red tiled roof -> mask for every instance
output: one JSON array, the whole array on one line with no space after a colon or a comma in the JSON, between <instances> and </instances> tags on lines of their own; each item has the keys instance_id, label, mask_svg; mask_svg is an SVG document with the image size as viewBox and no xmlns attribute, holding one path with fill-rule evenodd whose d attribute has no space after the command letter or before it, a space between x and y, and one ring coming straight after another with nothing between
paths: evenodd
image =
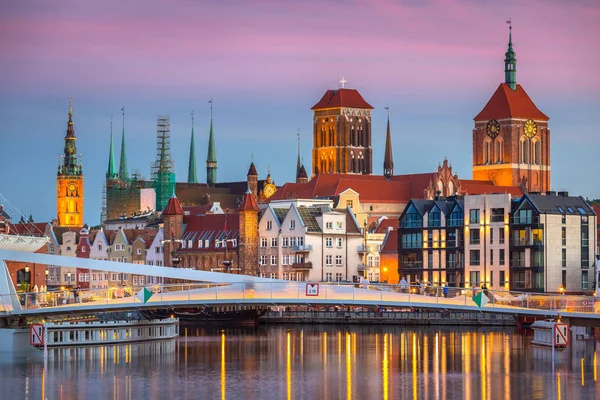
<instances>
[{"instance_id":1,"label":"red tiled roof","mask_svg":"<svg viewBox=\"0 0 600 400\"><path fill-rule=\"evenodd\" d=\"M547 121L549 118L537 108L533 102L521 86L517 84L516 90L512 90L506 83L502 83L479 114L473 119L476 121L485 121L493 119L510 118L528 118Z\"/></svg>"},{"instance_id":2,"label":"red tiled roof","mask_svg":"<svg viewBox=\"0 0 600 400\"><path fill-rule=\"evenodd\" d=\"M384 238L384 243L380 253L397 253L398 251L398 230L396 229L388 232L385 239Z\"/></svg>"},{"instance_id":3,"label":"red tiled roof","mask_svg":"<svg viewBox=\"0 0 600 400\"><path fill-rule=\"evenodd\" d=\"M168 202L165 208L162 213L163 217L165 215L184 215L184 211L179 201L176 196L172 196L168 201Z\"/></svg>"},{"instance_id":4,"label":"red tiled roof","mask_svg":"<svg viewBox=\"0 0 600 400\"><path fill-rule=\"evenodd\" d=\"M490 181L464 180L460 180L461 185L461 189L465 195L489 194L502 193L508 193L513 196L520 197L524 194L519 186L496 186Z\"/></svg>"},{"instance_id":5,"label":"red tiled roof","mask_svg":"<svg viewBox=\"0 0 600 400\"><path fill-rule=\"evenodd\" d=\"M596 214L600 216L600 204L590 204L590 205ZM600 223L600 219L598 223L599 225Z\"/></svg>"},{"instance_id":6,"label":"red tiled roof","mask_svg":"<svg viewBox=\"0 0 600 400\"><path fill-rule=\"evenodd\" d=\"M187 252L194 251L225 251L225 248L221 246L218 248L215 247L215 240L232 239L238 239L239 235L239 215L236 213L232 214L209 214L198 216L184 216L184 222L186 225L185 231L182 235L182 239L187 241L192 239L192 248L180 248L179 251ZM198 247L198 240L209 240L209 246ZM233 249L233 244L228 242L228 249Z\"/></svg>"},{"instance_id":7,"label":"red tiled roof","mask_svg":"<svg viewBox=\"0 0 600 400\"><path fill-rule=\"evenodd\" d=\"M190 215L202 215L208 213L212 207L211 203L208 205L188 206L184 206L182 207L185 213L186 213Z\"/></svg>"},{"instance_id":8,"label":"red tiled roof","mask_svg":"<svg viewBox=\"0 0 600 400\"><path fill-rule=\"evenodd\" d=\"M398 219L392 218L388 218L382 220L377 228L375 233L386 233L388 232L388 228L390 227L394 230L398 230Z\"/></svg>"},{"instance_id":9,"label":"red tiled roof","mask_svg":"<svg viewBox=\"0 0 600 400\"><path fill-rule=\"evenodd\" d=\"M9 224L9 234L16 235L31 236L35 236L39 237L44 236L45 229L48 223L19 223L15 224Z\"/></svg>"},{"instance_id":10,"label":"red tiled roof","mask_svg":"<svg viewBox=\"0 0 600 400\"><path fill-rule=\"evenodd\" d=\"M327 90L319 102L312 107L312 110L332 108L348 107L351 108L374 109L371 105L367 103L357 90L353 89L340 88L336 90Z\"/></svg>"},{"instance_id":11,"label":"red tiled roof","mask_svg":"<svg viewBox=\"0 0 600 400\"><path fill-rule=\"evenodd\" d=\"M238 208L236 209L239 211L259 211L259 207L258 206L254 195L249 191L247 191L244 195L242 202Z\"/></svg>"},{"instance_id":12,"label":"red tiled roof","mask_svg":"<svg viewBox=\"0 0 600 400\"><path fill-rule=\"evenodd\" d=\"M269 200L302 199L323 198L336 196L349 188L359 193L361 202L394 202L405 203L412 198L422 198L425 190L434 176L433 172L423 174L397 175L392 177L390 181L386 180L384 176L376 175L350 174L319 174L307 183L287 183L280 187L277 191Z\"/></svg>"}]
</instances>

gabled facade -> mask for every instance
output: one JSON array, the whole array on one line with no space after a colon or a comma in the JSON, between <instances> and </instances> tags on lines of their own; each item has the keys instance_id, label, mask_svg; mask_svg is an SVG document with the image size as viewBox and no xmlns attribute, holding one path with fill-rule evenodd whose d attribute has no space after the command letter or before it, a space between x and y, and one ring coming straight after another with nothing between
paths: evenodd
<instances>
[{"instance_id":1,"label":"gabled facade","mask_svg":"<svg viewBox=\"0 0 600 400\"><path fill-rule=\"evenodd\" d=\"M91 245L89 237L90 233L88 229L84 227L79 233L79 241L77 247L76 253L78 258L90 258ZM89 269L77 268L76 272L77 276L77 286L84 289L90 288L90 283L91 275Z\"/></svg>"},{"instance_id":2,"label":"gabled facade","mask_svg":"<svg viewBox=\"0 0 600 400\"><path fill-rule=\"evenodd\" d=\"M464 229L464 214L462 201L455 198L436 200L411 200L399 219L398 238L398 270L400 279L404 278L413 284L420 282L429 282L437 285L462 286L464 281L464 249L463 245Z\"/></svg>"},{"instance_id":3,"label":"gabled facade","mask_svg":"<svg viewBox=\"0 0 600 400\"><path fill-rule=\"evenodd\" d=\"M146 252L146 257L145 264L152 266L164 266L164 247L163 243L164 237L164 232L163 228L159 228L154 238L150 244ZM146 284L158 284L163 283L163 277L146 276Z\"/></svg>"},{"instance_id":4,"label":"gabled facade","mask_svg":"<svg viewBox=\"0 0 600 400\"><path fill-rule=\"evenodd\" d=\"M110 261L125 262L132 262L132 247L123 229L117 231L111 244L110 244L108 252ZM117 273L111 272L109 275L109 279L108 286L130 286L131 284L129 274L123 273Z\"/></svg>"},{"instance_id":5,"label":"gabled facade","mask_svg":"<svg viewBox=\"0 0 600 400\"><path fill-rule=\"evenodd\" d=\"M316 201L316 205L308 206L298 202L276 202L269 205L263 214L259 222L259 260L261 276L265 277L297 281L351 281L358 276L358 269L361 259L358 251L362 238L360 229L350 209L340 211L332 209L333 202Z\"/></svg>"}]
</instances>

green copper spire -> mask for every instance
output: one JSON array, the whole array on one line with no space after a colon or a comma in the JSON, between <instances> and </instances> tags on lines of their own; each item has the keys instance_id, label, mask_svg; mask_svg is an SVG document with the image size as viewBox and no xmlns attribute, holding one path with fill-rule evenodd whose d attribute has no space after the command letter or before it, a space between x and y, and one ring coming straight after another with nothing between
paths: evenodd
<instances>
[{"instance_id":1,"label":"green copper spire","mask_svg":"<svg viewBox=\"0 0 600 400\"><path fill-rule=\"evenodd\" d=\"M192 110L191 114L192 122L191 136L190 149L189 161L188 174L188 183L197 183L198 181L197 177L196 164L195 140L194 135L194 116Z\"/></svg>"},{"instance_id":2,"label":"green copper spire","mask_svg":"<svg viewBox=\"0 0 600 400\"><path fill-rule=\"evenodd\" d=\"M115 163L114 155L113 136L112 127L113 129L112 117L111 115L111 131L110 138L109 157L108 168L106 176L107 180L110 179L114 179L117 177L117 173Z\"/></svg>"},{"instance_id":3,"label":"green copper spire","mask_svg":"<svg viewBox=\"0 0 600 400\"><path fill-rule=\"evenodd\" d=\"M516 54L513 50L512 45L512 24L509 29L509 40L508 49L505 55L505 82L512 90L516 90L516 83L517 85L516 76L516 64L517 60L516 58Z\"/></svg>"},{"instance_id":4,"label":"green copper spire","mask_svg":"<svg viewBox=\"0 0 600 400\"><path fill-rule=\"evenodd\" d=\"M216 183L217 177L217 163L215 145L214 141L213 124L213 118L212 114L213 104L212 98L210 101L209 99L211 114L210 121L210 129L209 138L207 159L206 163L207 171L207 185L212 186Z\"/></svg>"},{"instance_id":5,"label":"green copper spire","mask_svg":"<svg viewBox=\"0 0 600 400\"><path fill-rule=\"evenodd\" d=\"M121 152L120 159L119 174L119 178L124 181L128 179L128 171L126 153L125 133L124 124L124 106L121 110L122 112L122 116L123 124L122 135Z\"/></svg>"}]
</instances>

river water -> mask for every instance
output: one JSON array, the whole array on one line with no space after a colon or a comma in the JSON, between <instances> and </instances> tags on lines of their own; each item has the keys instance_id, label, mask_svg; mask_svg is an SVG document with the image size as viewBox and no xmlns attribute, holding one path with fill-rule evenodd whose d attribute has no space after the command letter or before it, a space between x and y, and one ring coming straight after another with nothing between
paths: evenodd
<instances>
[{"instance_id":1,"label":"river water","mask_svg":"<svg viewBox=\"0 0 600 400\"><path fill-rule=\"evenodd\" d=\"M591 399L600 398L600 384L598 380L596 343L591 341L584 348L559 356L553 371L552 361L535 354L530 344L531 337L510 328L501 328L294 325L238 329L181 328L181 337L175 341L159 343L56 351L49 360L46 370L41 360L0 355L0 399L269 399Z\"/></svg>"}]
</instances>

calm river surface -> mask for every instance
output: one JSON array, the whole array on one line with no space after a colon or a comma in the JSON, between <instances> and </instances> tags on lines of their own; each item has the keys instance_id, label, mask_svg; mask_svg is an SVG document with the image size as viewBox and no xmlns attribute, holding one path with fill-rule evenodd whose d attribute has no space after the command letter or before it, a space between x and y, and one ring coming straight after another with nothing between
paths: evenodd
<instances>
[{"instance_id":1,"label":"calm river surface","mask_svg":"<svg viewBox=\"0 0 600 400\"><path fill-rule=\"evenodd\" d=\"M41 360L0 355L0 399L266 399L591 399L600 398L595 343L587 343L587 349L568 355L552 369L551 362L534 357L529 338L513 329L496 328L363 326L271 326L254 329L187 329L181 328L181 337L175 342L58 351L49 361L45 372Z\"/></svg>"}]
</instances>

